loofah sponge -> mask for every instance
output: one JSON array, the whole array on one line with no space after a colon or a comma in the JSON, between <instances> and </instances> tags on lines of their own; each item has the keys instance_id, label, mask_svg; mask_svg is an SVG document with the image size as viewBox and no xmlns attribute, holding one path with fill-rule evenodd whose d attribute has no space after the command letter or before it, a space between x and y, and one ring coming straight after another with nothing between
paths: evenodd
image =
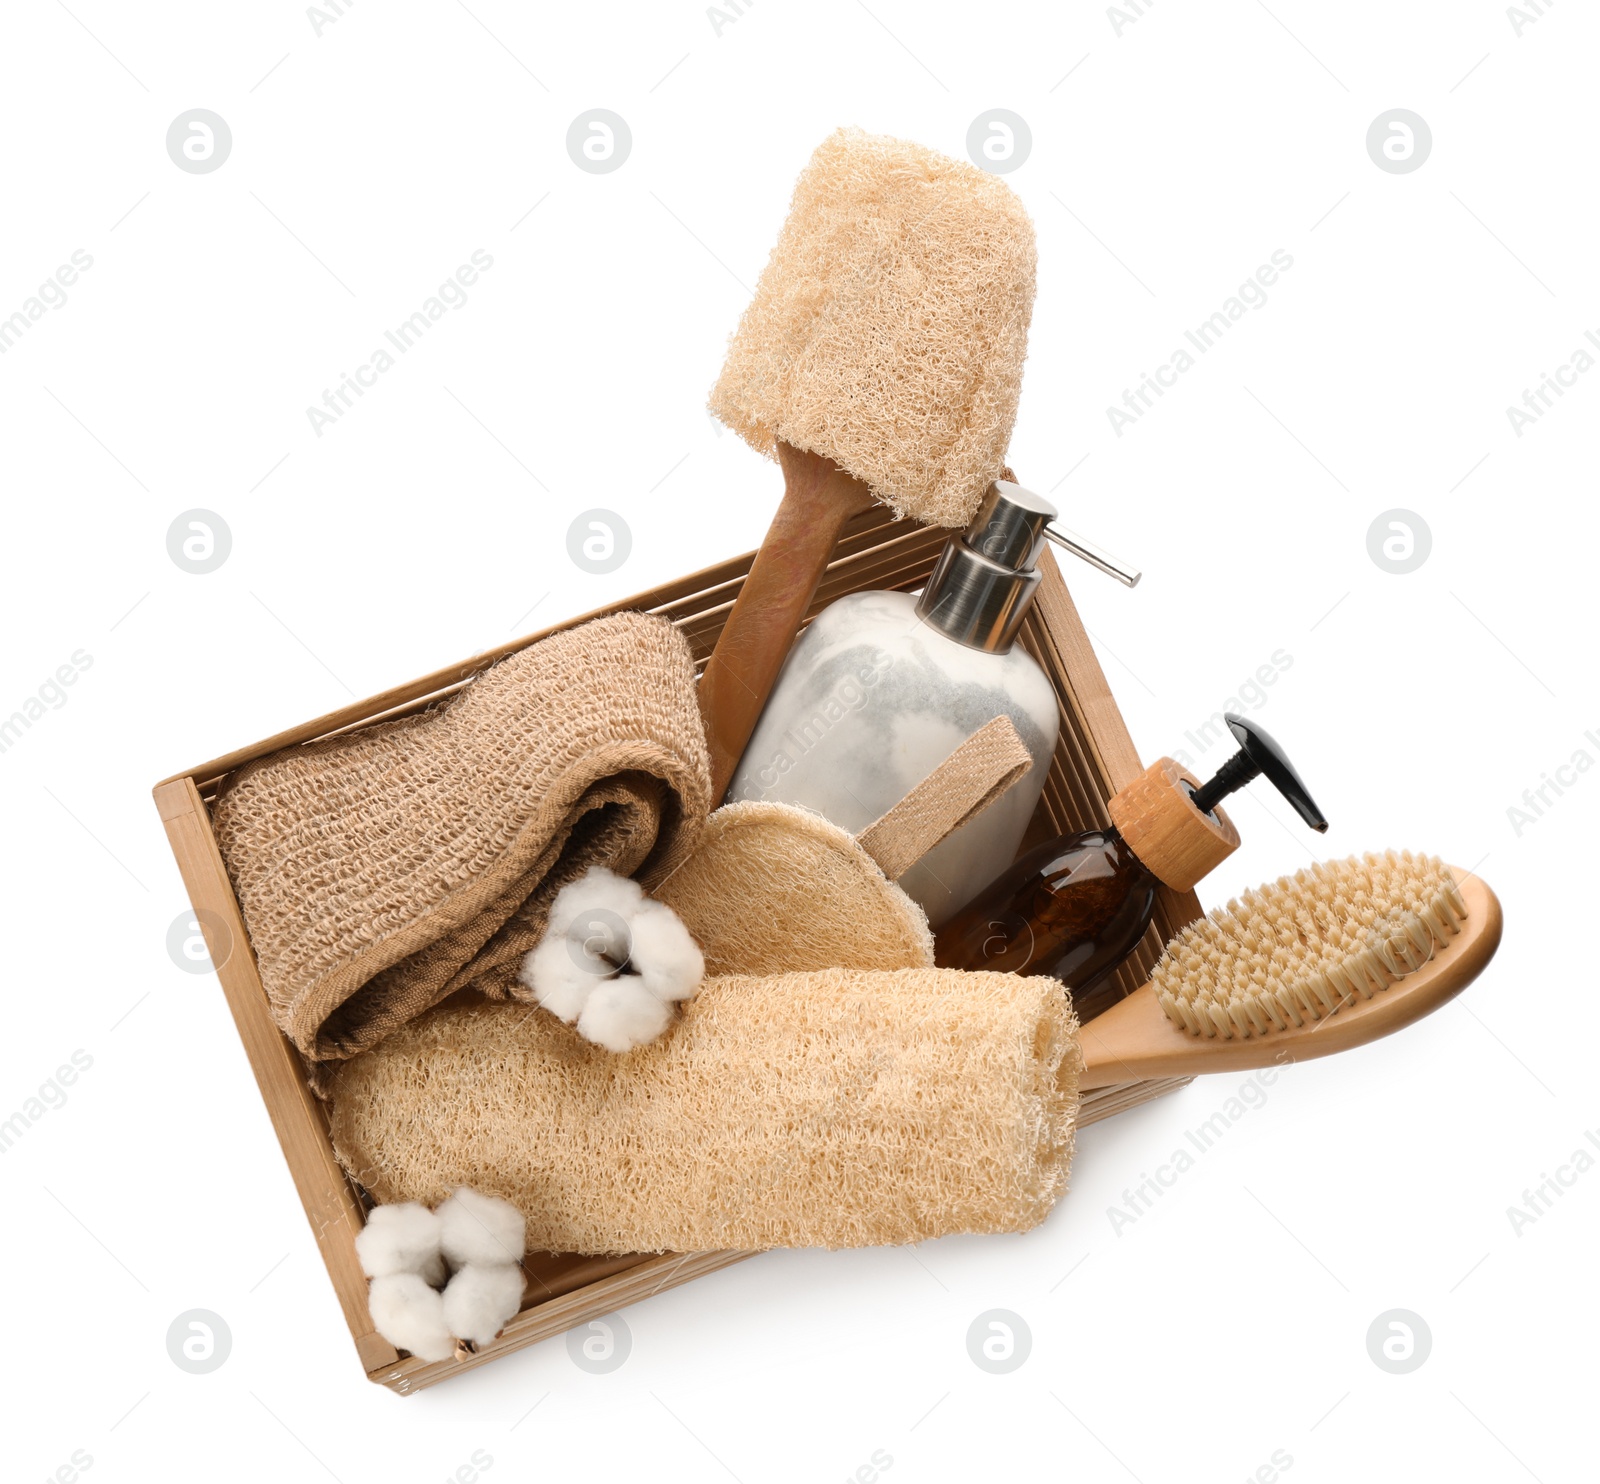
<instances>
[{"instance_id":1,"label":"loofah sponge","mask_svg":"<svg viewBox=\"0 0 1600 1484\"><path fill-rule=\"evenodd\" d=\"M835 967L877 969L933 967L933 944L924 911L887 877L851 834L811 811L796 806L748 800L725 806L711 815L693 856L658 888L659 898L676 912L702 950L709 974L773 974Z\"/></svg>"},{"instance_id":2,"label":"loofah sponge","mask_svg":"<svg viewBox=\"0 0 1600 1484\"><path fill-rule=\"evenodd\" d=\"M332 1080L334 1146L346 1169L381 1200L434 1199L466 1180L519 1206L534 1250L588 1253L902 1243L955 1232L1021 1231L1040 1223L1065 1188L1077 1108L1077 1022L1057 980L927 969L865 972L835 969L765 978L709 979L670 1036L631 1053L625 1067L553 1017L490 1001L442 1005L339 1068Z\"/></svg>"},{"instance_id":3,"label":"loofah sponge","mask_svg":"<svg viewBox=\"0 0 1600 1484\"><path fill-rule=\"evenodd\" d=\"M709 403L713 413L760 452L774 457L776 439L834 460L898 512L942 526L965 526L989 484L1001 474L1015 419L1035 288L1036 251L1032 224L1018 198L999 178L912 143L843 128L820 145L797 181L787 220L736 332Z\"/></svg>"},{"instance_id":4,"label":"loofah sponge","mask_svg":"<svg viewBox=\"0 0 1600 1484\"><path fill-rule=\"evenodd\" d=\"M1185 928L1168 944L1150 979L1158 1001L1168 1018L1197 1037L1235 1039L1317 1022L1348 1004L1369 998L1421 967L1459 932L1468 910L1448 866L1435 857L1390 851L1317 864L1255 891Z\"/></svg>"}]
</instances>

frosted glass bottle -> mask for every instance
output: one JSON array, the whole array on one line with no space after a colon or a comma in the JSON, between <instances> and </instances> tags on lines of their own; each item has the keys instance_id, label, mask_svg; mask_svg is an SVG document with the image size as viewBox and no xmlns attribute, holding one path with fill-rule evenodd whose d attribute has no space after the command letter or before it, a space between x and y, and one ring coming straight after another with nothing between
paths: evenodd
<instances>
[{"instance_id":1,"label":"frosted glass bottle","mask_svg":"<svg viewBox=\"0 0 1600 1484\"><path fill-rule=\"evenodd\" d=\"M1001 715L1010 717L1034 761L1028 772L978 817L950 835L901 878L900 884L939 926L1012 864L1041 793L1058 737L1058 702L1048 678L1014 640L1040 579L1035 564L1053 507L1024 489L1002 481L993 486L971 527L948 544L920 598L896 592L855 593L832 604L807 628L791 651L729 789L727 800L762 799L808 806L851 832L859 832L899 801L974 733Z\"/></svg>"}]
</instances>

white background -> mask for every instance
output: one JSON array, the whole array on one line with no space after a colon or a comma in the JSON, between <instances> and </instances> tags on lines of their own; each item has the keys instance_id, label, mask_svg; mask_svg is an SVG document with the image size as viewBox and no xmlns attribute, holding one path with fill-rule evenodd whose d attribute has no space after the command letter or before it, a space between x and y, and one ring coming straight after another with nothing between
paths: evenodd
<instances>
[{"instance_id":1,"label":"white background","mask_svg":"<svg viewBox=\"0 0 1600 1484\"><path fill-rule=\"evenodd\" d=\"M6 492L0 716L20 707L79 649L93 662L0 760L10 945L0 1118L20 1107L78 1049L93 1067L6 1151L7 1478L43 1479L84 1449L91 1479L446 1479L483 1449L489 1477L842 1480L883 1452L885 1479L1245 1480L1281 1450L1288 1480L1577 1478L1591 1474L1596 1171L1518 1233L1506 1212L1600 1127L1594 1090L1592 880L1600 773L1588 771L1520 832L1507 812L1600 730L1591 618L1598 371L1517 436L1505 410L1600 331L1595 265L1595 15L1576 4L1518 23L1498 4L1160 3L1115 23L1102 6L759 3L719 25L697 4L356 3L320 31L299 5L17 0L6 11L0 319L81 248L94 264L0 359L0 479ZM1172 751L1280 649L1293 660L1254 711L1290 749L1334 826L1318 841L1259 787L1233 810L1247 843L1201 890L1207 904L1320 856L1412 845L1483 873L1507 909L1501 955L1460 1001L1384 1044L1293 1070L1148 1212L1118 1234L1107 1212L1239 1086L1221 1076L1082 1134L1069 1197L1036 1232L894 1250L769 1254L626 1311L633 1353L610 1375L585 1375L557 1339L406 1401L364 1381L214 979L175 967L164 937L186 902L147 792L158 777L522 633L756 545L778 497L777 471L708 420L703 401L810 149L845 122L964 155L969 124L997 106L1028 121L1032 153L1009 177L1038 226L1039 294L1012 464L1080 530L1146 569L1135 593L1075 565L1066 573L1143 755ZM494 258L468 299L320 438L305 412L478 249ZM1121 437L1105 412L1279 248L1294 258L1268 298ZM233 1349L220 1371L193 1377L167 1359L167 1325L193 1307L225 1317ZM594 577L568 559L566 528L592 506L620 513L634 540L622 569ZM628 120L633 150L613 174L583 173L566 153L568 124L598 106ZM166 154L168 125L197 106L227 119L233 152L214 173L186 174ZM195 506L223 516L234 546L218 571L195 576L167 556L168 525ZM967 1358L967 1326L995 1307L1024 1317L1032 1352L1010 1375L987 1375ZM1433 1347L1421 1369L1391 1376L1368 1358L1367 1327L1393 1307L1423 1316ZM1368 125L1398 106L1428 121L1432 154L1414 173L1386 173L1367 154ZM1397 576L1368 556L1368 526L1398 506L1431 530L1429 560Z\"/></svg>"}]
</instances>

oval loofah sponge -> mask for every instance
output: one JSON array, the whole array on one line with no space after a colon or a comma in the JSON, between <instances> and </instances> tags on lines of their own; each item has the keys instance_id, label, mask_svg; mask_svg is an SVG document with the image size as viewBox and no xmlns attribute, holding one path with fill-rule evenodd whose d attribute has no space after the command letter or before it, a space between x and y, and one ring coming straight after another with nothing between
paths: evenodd
<instances>
[{"instance_id":1,"label":"oval loofah sponge","mask_svg":"<svg viewBox=\"0 0 1600 1484\"><path fill-rule=\"evenodd\" d=\"M841 128L818 148L797 181L788 217L734 337L709 403L713 413L760 452L773 457L777 439L833 459L896 511L935 525L965 526L989 484L1001 474L1015 419L1035 288L1036 249L1032 225L1018 197L996 176L906 141Z\"/></svg>"},{"instance_id":2,"label":"oval loofah sponge","mask_svg":"<svg viewBox=\"0 0 1600 1484\"><path fill-rule=\"evenodd\" d=\"M797 806L747 800L722 807L711 815L691 857L658 890L658 898L675 911L702 950L708 974L773 974L835 967L874 969L933 967L933 944L924 912L904 891L893 883L850 833L813 812Z\"/></svg>"},{"instance_id":3,"label":"oval loofah sponge","mask_svg":"<svg viewBox=\"0 0 1600 1484\"><path fill-rule=\"evenodd\" d=\"M491 1002L442 1005L339 1068L332 1080L334 1145L344 1166L381 1201L434 1200L463 1182L510 1201L524 1211L531 1250L611 1253L904 1243L954 1232L1021 1231L1039 1224L1065 1189L1078 1102L1076 1020L1057 980L926 969L864 972L835 969L813 973L708 980L670 1036L618 1059L549 1015Z\"/></svg>"}]
</instances>

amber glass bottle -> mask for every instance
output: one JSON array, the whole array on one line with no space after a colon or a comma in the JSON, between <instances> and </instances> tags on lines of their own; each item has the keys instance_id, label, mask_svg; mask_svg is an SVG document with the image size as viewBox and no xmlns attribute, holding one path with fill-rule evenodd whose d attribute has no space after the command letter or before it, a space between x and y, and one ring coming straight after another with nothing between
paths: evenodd
<instances>
[{"instance_id":1,"label":"amber glass bottle","mask_svg":"<svg viewBox=\"0 0 1600 1484\"><path fill-rule=\"evenodd\" d=\"M1218 802L1259 774L1265 774L1312 828L1325 832L1327 823L1279 746L1259 727L1231 714L1226 719L1241 748L1204 787L1170 758L1161 759L1108 803L1113 827L1062 836L1025 854L936 932L935 956L938 966L1054 975L1071 990L1080 1020L1090 1020L1121 998L1110 976L1136 947L1151 922L1160 884L1187 891L1236 847L1240 839Z\"/></svg>"},{"instance_id":2,"label":"amber glass bottle","mask_svg":"<svg viewBox=\"0 0 1600 1484\"><path fill-rule=\"evenodd\" d=\"M1108 1002L1092 1010L1094 988L1120 965L1141 939L1153 914L1159 879L1137 858L1117 830L1109 828L1056 839L1027 853L935 934L935 954L938 965L1054 975L1070 988L1081 1020L1107 1007L1116 997L1114 986Z\"/></svg>"}]
</instances>

